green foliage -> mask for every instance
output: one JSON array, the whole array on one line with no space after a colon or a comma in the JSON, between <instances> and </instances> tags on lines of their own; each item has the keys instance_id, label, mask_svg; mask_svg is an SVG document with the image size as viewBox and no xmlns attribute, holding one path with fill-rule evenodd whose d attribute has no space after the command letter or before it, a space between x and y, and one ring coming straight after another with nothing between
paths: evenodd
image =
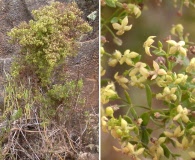
<instances>
[{"instance_id":1,"label":"green foliage","mask_svg":"<svg viewBox=\"0 0 195 160\"><path fill-rule=\"evenodd\" d=\"M30 20L29 23L24 22L19 25L11 30L8 34L11 38L11 42L14 43L19 44L21 48L19 55L21 57L16 65L21 67L21 64L32 66L31 68L36 74L41 81L42 85L47 85L50 81L51 76L56 66L57 66L68 56L72 56L76 55L78 47L76 41L85 33L89 32L92 28L82 18L82 13L77 7L76 3L66 4L66 5L56 2L48 6L43 7L38 10L34 10L32 13L34 20ZM17 76L18 72L18 67L13 66L13 76Z\"/></svg>"},{"instance_id":2,"label":"green foliage","mask_svg":"<svg viewBox=\"0 0 195 160\"><path fill-rule=\"evenodd\" d=\"M82 87L82 80L77 81L79 82L73 81L71 81L66 83L62 85L63 84L59 84L53 85L51 89L47 91L47 96L49 100L49 102L54 103L58 102L66 104L67 106L67 107L71 107L69 106L68 105L71 105L70 101L71 103L72 99L70 98L75 97L76 97L80 94Z\"/></svg>"}]
</instances>

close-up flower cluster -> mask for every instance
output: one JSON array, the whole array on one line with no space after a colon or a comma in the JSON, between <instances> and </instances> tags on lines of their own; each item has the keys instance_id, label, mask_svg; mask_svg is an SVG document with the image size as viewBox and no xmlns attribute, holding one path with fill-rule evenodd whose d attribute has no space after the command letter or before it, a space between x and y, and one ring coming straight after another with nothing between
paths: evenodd
<instances>
[{"instance_id":1,"label":"close-up flower cluster","mask_svg":"<svg viewBox=\"0 0 195 160\"><path fill-rule=\"evenodd\" d=\"M190 159L195 159L195 153L194 149L195 139L195 121L194 117L195 111L194 107L195 99L195 82L194 78L195 70L195 61L190 50L195 43L189 40L189 33L184 32L184 26L180 23L173 25L167 37L163 39L153 33L146 38L142 43L138 42L142 49L138 49L132 47L135 42L127 43L129 38L133 33L133 28L135 31L137 18L141 17L145 14L145 10L149 10L150 5L171 5L160 1L147 2L140 0L131 1L121 0L101 0L101 7L101 66L101 117L102 147L103 159L113 157L110 159L118 159L113 156L109 156L109 152L116 152L116 155L122 159L125 157L130 160L141 160ZM183 8L193 9L194 5L194 1L187 0L183 1L175 1L171 4L173 8L180 6L177 13L180 17L184 13ZM107 139L111 143L105 144L103 139ZM139 91L138 95L133 91ZM142 38L141 34L137 34ZM114 138L107 138L109 136Z\"/></svg>"}]
</instances>

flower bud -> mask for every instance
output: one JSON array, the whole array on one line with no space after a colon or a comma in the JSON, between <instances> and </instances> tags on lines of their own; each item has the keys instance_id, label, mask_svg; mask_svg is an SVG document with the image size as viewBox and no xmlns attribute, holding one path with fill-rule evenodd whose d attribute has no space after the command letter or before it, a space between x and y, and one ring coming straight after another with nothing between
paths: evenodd
<instances>
[{"instance_id":1,"label":"flower bud","mask_svg":"<svg viewBox=\"0 0 195 160\"><path fill-rule=\"evenodd\" d=\"M107 116L113 117L113 115L114 111L113 111L112 107L107 107L106 110L106 112L105 112Z\"/></svg>"},{"instance_id":2,"label":"flower bud","mask_svg":"<svg viewBox=\"0 0 195 160\"><path fill-rule=\"evenodd\" d=\"M120 38L116 37L114 37L113 42L119 46L121 46L123 42Z\"/></svg>"},{"instance_id":3,"label":"flower bud","mask_svg":"<svg viewBox=\"0 0 195 160\"><path fill-rule=\"evenodd\" d=\"M128 123L126 122L127 121L122 118L121 121L121 128L124 129L127 127Z\"/></svg>"}]
</instances>

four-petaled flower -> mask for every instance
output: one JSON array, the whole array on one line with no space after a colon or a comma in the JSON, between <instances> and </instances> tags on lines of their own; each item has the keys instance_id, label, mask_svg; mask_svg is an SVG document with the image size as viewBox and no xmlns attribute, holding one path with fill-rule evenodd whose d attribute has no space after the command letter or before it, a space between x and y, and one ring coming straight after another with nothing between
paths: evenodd
<instances>
[{"instance_id":1,"label":"four-petaled flower","mask_svg":"<svg viewBox=\"0 0 195 160\"><path fill-rule=\"evenodd\" d=\"M123 76L119 76L118 73L118 71L114 76L115 79L119 84L120 85L125 89L128 89L128 86L126 84L130 81L128 79Z\"/></svg>"},{"instance_id":2,"label":"four-petaled flower","mask_svg":"<svg viewBox=\"0 0 195 160\"><path fill-rule=\"evenodd\" d=\"M150 52L150 48L151 46L154 42L153 38L157 37L155 36L152 36L148 37L146 41L145 41L143 46L145 49L146 54L150 56L152 56Z\"/></svg>"},{"instance_id":3,"label":"four-petaled flower","mask_svg":"<svg viewBox=\"0 0 195 160\"><path fill-rule=\"evenodd\" d=\"M113 23L112 25L115 30L119 30L115 33L118 35L120 35L124 34L125 31L129 31L132 27L132 25L129 25L128 27L128 17L126 16L121 22L121 24L117 23Z\"/></svg>"},{"instance_id":4,"label":"four-petaled flower","mask_svg":"<svg viewBox=\"0 0 195 160\"><path fill-rule=\"evenodd\" d=\"M165 136L171 138L176 138L180 137L184 134L184 130L181 130L181 128L179 125L174 131L173 133L166 131L164 131Z\"/></svg>"},{"instance_id":5,"label":"four-petaled flower","mask_svg":"<svg viewBox=\"0 0 195 160\"><path fill-rule=\"evenodd\" d=\"M133 86L137 86L141 88L144 88L144 84L143 83L148 79L143 76L139 77L135 76L131 76L131 85Z\"/></svg>"},{"instance_id":6,"label":"four-petaled flower","mask_svg":"<svg viewBox=\"0 0 195 160\"><path fill-rule=\"evenodd\" d=\"M183 41L179 41L178 43L173 40L170 40L166 41L166 42L171 45L169 52L169 54L176 54L174 53L179 52L182 56L186 56L187 52L187 50L182 46L185 46L185 42Z\"/></svg>"},{"instance_id":7,"label":"four-petaled flower","mask_svg":"<svg viewBox=\"0 0 195 160\"><path fill-rule=\"evenodd\" d=\"M174 139L175 143L176 141L176 146L185 150L186 149L190 146L192 145L186 137L184 136L181 142L181 144L178 140Z\"/></svg>"},{"instance_id":8,"label":"four-petaled flower","mask_svg":"<svg viewBox=\"0 0 195 160\"><path fill-rule=\"evenodd\" d=\"M124 54L120 60L119 63L122 64L125 62L126 64L131 66L134 65L134 61L133 63L132 58L137 58L135 57L139 56L139 54L135 52L130 52L130 50L126 50L124 53Z\"/></svg>"},{"instance_id":9,"label":"four-petaled flower","mask_svg":"<svg viewBox=\"0 0 195 160\"><path fill-rule=\"evenodd\" d=\"M182 122L183 120L186 124L189 120L189 117L187 116L188 114L188 109L186 108L184 108L180 105L178 105L177 110L178 114L172 119L176 121L177 120L180 118L182 119Z\"/></svg>"},{"instance_id":10,"label":"four-petaled flower","mask_svg":"<svg viewBox=\"0 0 195 160\"><path fill-rule=\"evenodd\" d=\"M146 64L141 62L137 62L132 70L130 71L129 76L134 76L138 73L140 73L143 77L147 78L149 75L149 71L144 67L148 66Z\"/></svg>"},{"instance_id":11,"label":"four-petaled flower","mask_svg":"<svg viewBox=\"0 0 195 160\"><path fill-rule=\"evenodd\" d=\"M151 80L156 79L157 76L160 75L166 75L167 74L165 70L164 69L160 69L159 64L158 66L158 62L157 64L154 60L153 63L154 71L151 71L150 74L153 75L151 79Z\"/></svg>"}]
</instances>

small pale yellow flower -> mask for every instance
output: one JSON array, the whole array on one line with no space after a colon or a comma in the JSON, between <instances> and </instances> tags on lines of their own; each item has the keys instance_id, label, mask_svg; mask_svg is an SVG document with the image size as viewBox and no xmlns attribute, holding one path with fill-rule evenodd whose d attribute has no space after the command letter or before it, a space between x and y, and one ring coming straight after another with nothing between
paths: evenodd
<instances>
[{"instance_id":1,"label":"small pale yellow flower","mask_svg":"<svg viewBox=\"0 0 195 160\"><path fill-rule=\"evenodd\" d=\"M123 76L119 76L118 73L118 71L114 76L115 79L119 84L120 85L125 89L128 89L128 86L126 84L130 81L128 79Z\"/></svg>"},{"instance_id":2,"label":"small pale yellow flower","mask_svg":"<svg viewBox=\"0 0 195 160\"><path fill-rule=\"evenodd\" d=\"M130 71L129 76L134 76L138 73L140 73L143 77L147 78L149 75L149 71L144 67L148 66L146 64L141 62L137 62L132 70Z\"/></svg>"},{"instance_id":3,"label":"small pale yellow flower","mask_svg":"<svg viewBox=\"0 0 195 160\"><path fill-rule=\"evenodd\" d=\"M142 118L138 118L137 123L139 127L142 123L143 121L143 119Z\"/></svg>"},{"instance_id":4,"label":"small pale yellow flower","mask_svg":"<svg viewBox=\"0 0 195 160\"><path fill-rule=\"evenodd\" d=\"M128 12L135 14L136 18L137 18L141 15L141 11L139 7L137 5L133 4L130 3L130 5L129 3L126 9Z\"/></svg>"},{"instance_id":5,"label":"small pale yellow flower","mask_svg":"<svg viewBox=\"0 0 195 160\"><path fill-rule=\"evenodd\" d=\"M122 55L120 51L116 50L115 51L112 56L113 57L109 58L108 63L109 66L114 67L115 67L121 58Z\"/></svg>"},{"instance_id":6,"label":"small pale yellow flower","mask_svg":"<svg viewBox=\"0 0 195 160\"><path fill-rule=\"evenodd\" d=\"M186 149L190 146L190 144L187 138L184 136L181 143L179 142L177 141L179 140L173 140L176 142L176 146L185 150Z\"/></svg>"},{"instance_id":7,"label":"small pale yellow flower","mask_svg":"<svg viewBox=\"0 0 195 160\"><path fill-rule=\"evenodd\" d=\"M151 80L156 79L157 76L160 75L166 75L167 74L165 70L164 69L160 69L159 64L158 66L158 62L157 64L154 60L153 63L154 71L151 71L150 74L153 75L151 79Z\"/></svg>"},{"instance_id":8,"label":"small pale yellow flower","mask_svg":"<svg viewBox=\"0 0 195 160\"><path fill-rule=\"evenodd\" d=\"M171 30L171 32L173 35L177 35L175 34L178 33L180 35L184 34L183 33L184 28L183 27L181 24L176 24L178 25L174 25Z\"/></svg>"},{"instance_id":9,"label":"small pale yellow flower","mask_svg":"<svg viewBox=\"0 0 195 160\"><path fill-rule=\"evenodd\" d=\"M186 49L182 46L185 46L185 42L183 41L179 41L178 43L173 40L170 40L166 41L166 42L171 45L169 52L169 54L176 54L174 53L179 52L182 56L186 56L187 54L187 49Z\"/></svg>"},{"instance_id":10,"label":"small pale yellow flower","mask_svg":"<svg viewBox=\"0 0 195 160\"><path fill-rule=\"evenodd\" d=\"M181 130L181 128L179 125L174 131L173 133L166 131L164 131L165 136L171 138L177 138L182 136L183 134L184 136L184 130Z\"/></svg>"},{"instance_id":11,"label":"small pale yellow flower","mask_svg":"<svg viewBox=\"0 0 195 160\"><path fill-rule=\"evenodd\" d=\"M154 142L154 143L149 149L151 152L154 158L158 159L162 156L164 156L164 151L162 147L161 148L161 144L165 142L166 138L167 137L160 137L159 139Z\"/></svg>"},{"instance_id":12,"label":"small pale yellow flower","mask_svg":"<svg viewBox=\"0 0 195 160\"><path fill-rule=\"evenodd\" d=\"M180 105L178 105L177 110L178 114L172 119L176 121L177 120L180 118L182 119L182 122L183 120L186 124L189 120L189 119L187 115L188 115L188 109L186 108L184 108Z\"/></svg>"},{"instance_id":13,"label":"small pale yellow flower","mask_svg":"<svg viewBox=\"0 0 195 160\"><path fill-rule=\"evenodd\" d=\"M187 66L186 71L186 72L191 73L195 72L195 58L192 58L189 65Z\"/></svg>"},{"instance_id":14,"label":"small pale yellow flower","mask_svg":"<svg viewBox=\"0 0 195 160\"><path fill-rule=\"evenodd\" d=\"M145 41L143 46L145 49L146 54L150 56L152 56L150 52L150 48L151 46L154 42L153 38L157 37L155 36L152 36L148 37L146 41Z\"/></svg>"},{"instance_id":15,"label":"small pale yellow flower","mask_svg":"<svg viewBox=\"0 0 195 160\"><path fill-rule=\"evenodd\" d=\"M132 25L129 25L128 27L128 17L126 16L121 22L121 24L117 23L113 23L112 25L115 30L119 30L115 33L118 35L120 35L124 34L125 31L129 31L132 27Z\"/></svg>"},{"instance_id":16,"label":"small pale yellow flower","mask_svg":"<svg viewBox=\"0 0 195 160\"><path fill-rule=\"evenodd\" d=\"M146 78L143 76L142 76L138 78L136 76L132 76L131 79L131 83L129 83L133 86L137 86L141 88L144 88L145 87L143 83L148 79Z\"/></svg>"},{"instance_id":17,"label":"small pale yellow flower","mask_svg":"<svg viewBox=\"0 0 195 160\"><path fill-rule=\"evenodd\" d=\"M135 52L130 52L130 50L126 50L124 53L124 54L120 60L119 63L122 64L125 62L127 65L133 66L134 65L134 61L133 63L132 59L137 57L138 55L139 57L139 54Z\"/></svg>"}]
</instances>

